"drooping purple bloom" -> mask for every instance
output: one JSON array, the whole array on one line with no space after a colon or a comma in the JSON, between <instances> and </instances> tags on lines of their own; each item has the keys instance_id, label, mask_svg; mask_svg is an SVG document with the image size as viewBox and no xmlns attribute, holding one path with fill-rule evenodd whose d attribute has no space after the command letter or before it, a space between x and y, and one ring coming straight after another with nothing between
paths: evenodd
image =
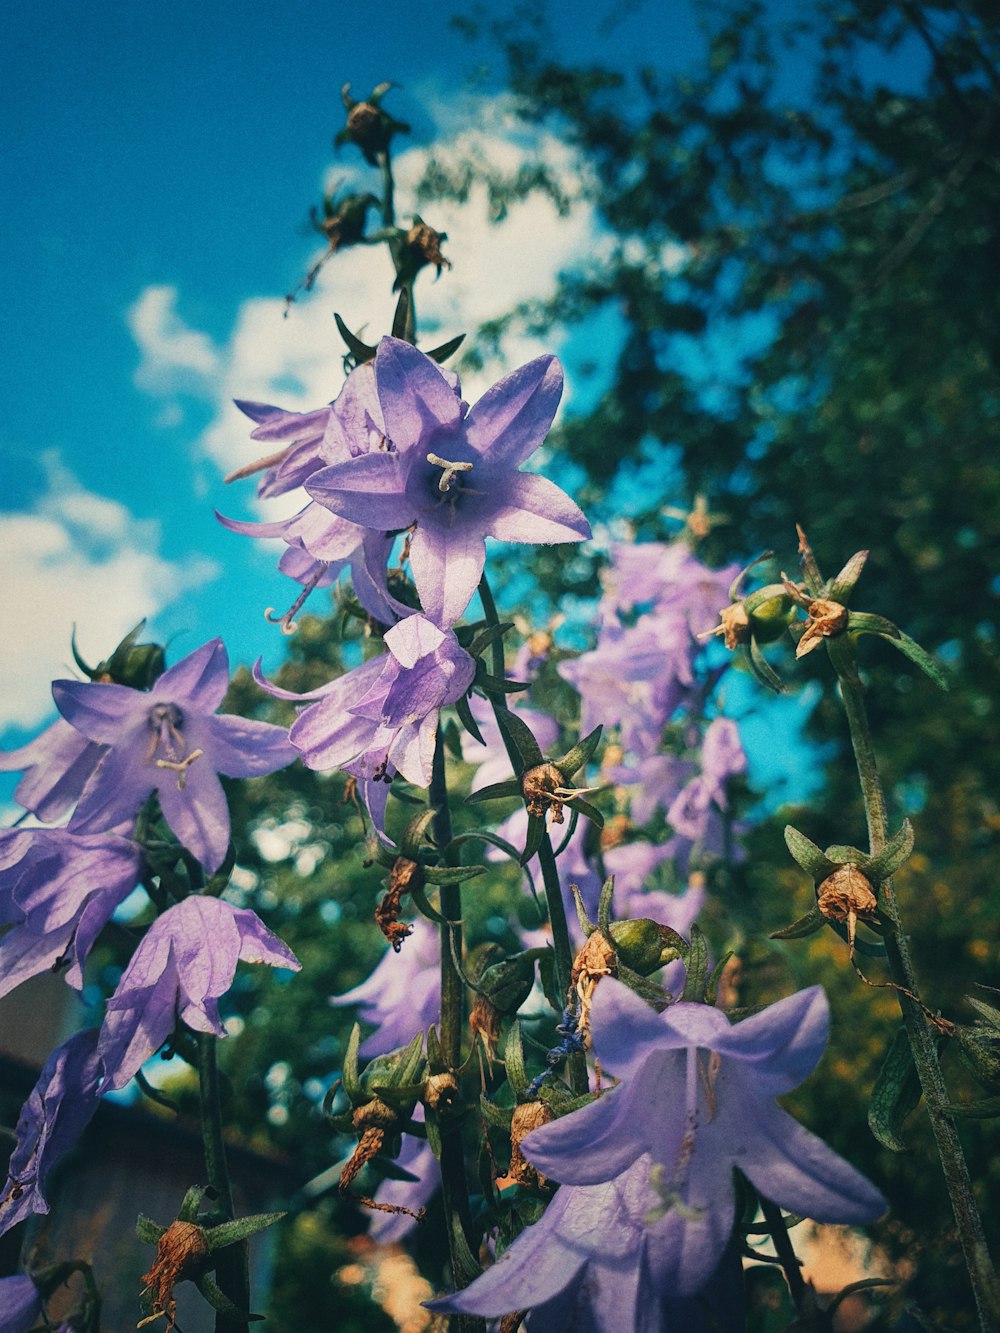
<instances>
[{"instance_id":1,"label":"drooping purple bloom","mask_svg":"<svg viewBox=\"0 0 1000 1333\"><path fill-rule=\"evenodd\" d=\"M702 843L706 840L713 808L724 811L727 806L726 786L730 778L747 771L747 759L741 744L737 724L729 718L716 717L706 730L701 753L701 772L680 791L667 812L667 818L676 833L694 843Z\"/></svg>"},{"instance_id":2,"label":"drooping purple bloom","mask_svg":"<svg viewBox=\"0 0 1000 1333\"><path fill-rule=\"evenodd\" d=\"M231 988L238 961L266 963L275 967L298 970L301 965L284 943L249 909L237 909L223 899L193 895L168 910L154 922L136 950L108 1004L97 1050L106 1074L102 1090L122 1088L169 1037L178 1019L196 1031L226 1036L218 1011L218 999Z\"/></svg>"},{"instance_id":3,"label":"drooping purple bloom","mask_svg":"<svg viewBox=\"0 0 1000 1333\"><path fill-rule=\"evenodd\" d=\"M65 963L67 981L79 990L83 986L82 965L103 926L136 885L140 874L141 854L136 844L116 834L80 835L64 829L19 829L0 831L0 923L13 923L13 928L0 938L0 998L26 979Z\"/></svg>"},{"instance_id":4,"label":"drooping purple bloom","mask_svg":"<svg viewBox=\"0 0 1000 1333\"><path fill-rule=\"evenodd\" d=\"M651 1182L651 1159L646 1155L607 1182L583 1186L563 1185L539 1221L524 1230L498 1260L465 1290L426 1304L433 1310L493 1317L528 1309L527 1328L552 1333L703 1333L716 1328L736 1333L743 1327L741 1274L738 1256L730 1253L720 1265L709 1290L686 1298L662 1281L665 1220L653 1220L662 1201Z\"/></svg>"},{"instance_id":5,"label":"drooping purple bloom","mask_svg":"<svg viewBox=\"0 0 1000 1333\"><path fill-rule=\"evenodd\" d=\"M302 712L288 733L307 766L320 771L340 767L363 758L362 772L366 781L390 780L393 769L417 785L429 786L439 709L458 700L472 684L476 664L450 630L441 630L423 615L412 615L392 627L383 638L389 653L345 674L309 696L294 696L267 686L279 697L317 700Z\"/></svg>"},{"instance_id":6,"label":"drooping purple bloom","mask_svg":"<svg viewBox=\"0 0 1000 1333\"><path fill-rule=\"evenodd\" d=\"M25 1333L34 1328L42 1312L41 1295L33 1280L27 1274L0 1278L0 1333Z\"/></svg>"},{"instance_id":7,"label":"drooping purple bloom","mask_svg":"<svg viewBox=\"0 0 1000 1333\"><path fill-rule=\"evenodd\" d=\"M388 446L336 464L310 477L305 488L321 504L350 521L385 532L415 526L410 549L411 568L425 614L442 627L453 625L468 605L483 572L486 536L520 544L577 541L590 535L590 527L579 509L560 488L541 476L518 470L548 433L562 390L562 372L554 357L541 357L507 376L467 411L443 371L428 357L403 341L384 337L375 360L375 375Z\"/></svg>"},{"instance_id":8,"label":"drooping purple bloom","mask_svg":"<svg viewBox=\"0 0 1000 1333\"><path fill-rule=\"evenodd\" d=\"M105 747L87 739L60 717L29 743L13 751L0 751L0 772L25 771L14 793L15 799L44 822L56 821L68 813L79 798L88 779L104 754Z\"/></svg>"},{"instance_id":9,"label":"drooping purple bloom","mask_svg":"<svg viewBox=\"0 0 1000 1333\"><path fill-rule=\"evenodd\" d=\"M21 1112L15 1132L16 1142L8 1167L8 1176L0 1196L0 1235L32 1213L48 1213L45 1188L48 1175L64 1154L74 1145L97 1109L101 1068L97 1050L98 1030L91 1028L77 1033L52 1053Z\"/></svg>"},{"instance_id":10,"label":"drooping purple bloom","mask_svg":"<svg viewBox=\"0 0 1000 1333\"><path fill-rule=\"evenodd\" d=\"M220 867L228 847L230 831L229 809L217 773L237 778L268 774L291 763L296 754L283 727L230 715L215 715L229 684L228 658L222 641L215 638L163 673L147 693L114 684L67 681L53 682L53 696L63 716L84 736L109 748L87 783L69 827L76 833L94 833L109 830L133 817L150 793L157 790L163 815L177 837L211 873Z\"/></svg>"},{"instance_id":11,"label":"drooping purple bloom","mask_svg":"<svg viewBox=\"0 0 1000 1333\"><path fill-rule=\"evenodd\" d=\"M610 567L602 573L603 596L600 611L604 619L645 606L661 610L672 609L683 617L692 636L699 635L717 623L719 608L729 603L728 590L739 569L737 565L714 571L699 562L684 542L617 543L612 549Z\"/></svg>"},{"instance_id":12,"label":"drooping purple bloom","mask_svg":"<svg viewBox=\"0 0 1000 1333\"><path fill-rule=\"evenodd\" d=\"M438 1022L440 1006L440 939L436 926L420 916L412 924L412 932L406 939L399 953L388 949L367 980L343 994L329 998L332 1005L359 1005L359 1017L377 1029L364 1040L358 1050L362 1059L369 1060L408 1044L416 1032Z\"/></svg>"},{"instance_id":13,"label":"drooping purple bloom","mask_svg":"<svg viewBox=\"0 0 1000 1333\"><path fill-rule=\"evenodd\" d=\"M611 1181L645 1161L644 1171L659 1196L663 1215L653 1278L657 1289L688 1297L699 1290L715 1270L731 1236L735 1201L732 1168L737 1166L766 1199L819 1222L864 1223L879 1217L887 1207L885 1197L858 1172L780 1108L774 1098L796 1087L815 1067L828 1037L828 1004L820 987L801 991L736 1024L711 1006L679 1001L659 1015L619 982L605 978L597 989L591 1016L592 1047L605 1069L621 1078L621 1084L585 1108L530 1133L521 1146L530 1163L565 1185L596 1185Z\"/></svg>"}]
</instances>

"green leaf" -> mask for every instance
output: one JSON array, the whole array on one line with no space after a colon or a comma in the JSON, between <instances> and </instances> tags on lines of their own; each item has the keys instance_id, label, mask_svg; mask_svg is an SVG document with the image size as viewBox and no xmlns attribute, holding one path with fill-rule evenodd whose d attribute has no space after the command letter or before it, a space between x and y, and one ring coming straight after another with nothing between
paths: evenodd
<instances>
[{"instance_id":1,"label":"green leaf","mask_svg":"<svg viewBox=\"0 0 1000 1333\"><path fill-rule=\"evenodd\" d=\"M465 867L432 867L425 869L425 877L428 882L438 886L458 884L476 877L486 872L486 867L480 865Z\"/></svg>"},{"instance_id":2,"label":"green leaf","mask_svg":"<svg viewBox=\"0 0 1000 1333\"><path fill-rule=\"evenodd\" d=\"M903 1026L899 1026L896 1030L874 1088L868 1112L868 1124L875 1138L885 1147L895 1153L907 1152L908 1148L900 1137L900 1131L905 1120L918 1104L921 1094L920 1084L908 1038Z\"/></svg>"},{"instance_id":3,"label":"green leaf","mask_svg":"<svg viewBox=\"0 0 1000 1333\"><path fill-rule=\"evenodd\" d=\"M827 585L825 597L838 603L846 604L854 590L869 555L868 550L863 550L854 554L847 562L843 568Z\"/></svg>"},{"instance_id":4,"label":"green leaf","mask_svg":"<svg viewBox=\"0 0 1000 1333\"><path fill-rule=\"evenodd\" d=\"M945 1106L947 1113L955 1117L985 1119L1000 1116L1000 1096L962 1103L952 1103Z\"/></svg>"},{"instance_id":5,"label":"green leaf","mask_svg":"<svg viewBox=\"0 0 1000 1333\"><path fill-rule=\"evenodd\" d=\"M789 824L784 831L784 839L792 858L817 882L826 878L837 869L837 864L807 837Z\"/></svg>"},{"instance_id":6,"label":"green leaf","mask_svg":"<svg viewBox=\"0 0 1000 1333\"><path fill-rule=\"evenodd\" d=\"M587 801L580 797L573 797L565 800L565 806L590 820L597 829L602 829L604 825L604 817L601 811Z\"/></svg>"},{"instance_id":7,"label":"green leaf","mask_svg":"<svg viewBox=\"0 0 1000 1333\"><path fill-rule=\"evenodd\" d=\"M205 1230L206 1243L210 1252L238 1243L265 1229L286 1216L285 1210L252 1215L226 1222Z\"/></svg>"},{"instance_id":8,"label":"green leaf","mask_svg":"<svg viewBox=\"0 0 1000 1333\"><path fill-rule=\"evenodd\" d=\"M241 1323L262 1321L264 1316L240 1310L221 1290L211 1276L207 1273L203 1273L195 1279L195 1284L201 1294L214 1309L235 1323Z\"/></svg>"},{"instance_id":9,"label":"green leaf","mask_svg":"<svg viewBox=\"0 0 1000 1333\"><path fill-rule=\"evenodd\" d=\"M862 867L871 878L878 881L891 877L909 857L912 852L914 843L914 831L908 819L904 819L903 824L879 853L868 861L867 866Z\"/></svg>"},{"instance_id":10,"label":"green leaf","mask_svg":"<svg viewBox=\"0 0 1000 1333\"><path fill-rule=\"evenodd\" d=\"M898 638L883 636L936 683L943 691L948 691L949 685L947 678L929 654L918 644L904 633L900 632Z\"/></svg>"},{"instance_id":11,"label":"green leaf","mask_svg":"<svg viewBox=\"0 0 1000 1333\"><path fill-rule=\"evenodd\" d=\"M501 1130L509 1134L512 1121L512 1109L501 1107L488 1099L484 1094L480 1096L480 1112L487 1125Z\"/></svg>"},{"instance_id":12,"label":"green leaf","mask_svg":"<svg viewBox=\"0 0 1000 1333\"><path fill-rule=\"evenodd\" d=\"M391 333L393 338L401 340L408 340L407 334L410 323L410 292L408 286L404 285L400 290L394 314Z\"/></svg>"},{"instance_id":13,"label":"green leaf","mask_svg":"<svg viewBox=\"0 0 1000 1333\"><path fill-rule=\"evenodd\" d=\"M513 778L496 783L490 784L471 793L465 798L465 803L471 805L495 799L507 799L521 796L521 785L517 778Z\"/></svg>"},{"instance_id":14,"label":"green leaf","mask_svg":"<svg viewBox=\"0 0 1000 1333\"><path fill-rule=\"evenodd\" d=\"M996 1032L1000 1035L1000 1010L974 996L969 995L965 997L967 1001L986 1021Z\"/></svg>"},{"instance_id":15,"label":"green leaf","mask_svg":"<svg viewBox=\"0 0 1000 1333\"><path fill-rule=\"evenodd\" d=\"M519 861L523 867L537 854L546 832L545 819L539 816L529 816L525 847L520 856Z\"/></svg>"},{"instance_id":16,"label":"green leaf","mask_svg":"<svg viewBox=\"0 0 1000 1333\"><path fill-rule=\"evenodd\" d=\"M726 965L735 954L735 950L728 950L714 967L707 983L705 997L706 1003L714 1006L717 1001L719 985Z\"/></svg>"},{"instance_id":17,"label":"green leaf","mask_svg":"<svg viewBox=\"0 0 1000 1333\"><path fill-rule=\"evenodd\" d=\"M894 623L883 617L875 614L858 612L849 612L847 631L859 635L867 634L874 635L897 641L902 633Z\"/></svg>"},{"instance_id":18,"label":"green leaf","mask_svg":"<svg viewBox=\"0 0 1000 1333\"><path fill-rule=\"evenodd\" d=\"M703 1002L705 997L707 974L708 951L706 938L697 925L692 925L686 965L685 983L681 998L686 1001Z\"/></svg>"},{"instance_id":19,"label":"green leaf","mask_svg":"<svg viewBox=\"0 0 1000 1333\"><path fill-rule=\"evenodd\" d=\"M485 746L486 742L471 710L469 696L465 693L453 704L464 728L476 741ZM460 743L455 752L455 758L463 759L462 749Z\"/></svg>"},{"instance_id":20,"label":"green leaf","mask_svg":"<svg viewBox=\"0 0 1000 1333\"><path fill-rule=\"evenodd\" d=\"M167 1229L143 1214L139 1214L136 1223L136 1235L143 1242L147 1244L156 1244Z\"/></svg>"},{"instance_id":21,"label":"green leaf","mask_svg":"<svg viewBox=\"0 0 1000 1333\"><path fill-rule=\"evenodd\" d=\"M790 925L769 934L768 938L786 940L806 937L820 931L827 923L827 919L820 910L818 906L814 906L811 910Z\"/></svg>"},{"instance_id":22,"label":"green leaf","mask_svg":"<svg viewBox=\"0 0 1000 1333\"><path fill-rule=\"evenodd\" d=\"M531 768L546 762L534 735L524 721L508 709L497 707L495 711L496 720L503 734L520 756L525 769Z\"/></svg>"},{"instance_id":23,"label":"green leaf","mask_svg":"<svg viewBox=\"0 0 1000 1333\"><path fill-rule=\"evenodd\" d=\"M358 1058L358 1052L360 1044L360 1025L356 1022L352 1029L347 1048L345 1052L342 1077L344 1089L352 1105L356 1105L363 1095L359 1077Z\"/></svg>"},{"instance_id":24,"label":"green leaf","mask_svg":"<svg viewBox=\"0 0 1000 1333\"><path fill-rule=\"evenodd\" d=\"M785 692L785 687L778 675L766 660L761 650L753 638L748 645L747 659L752 673L761 684L779 694Z\"/></svg>"},{"instance_id":25,"label":"green leaf","mask_svg":"<svg viewBox=\"0 0 1000 1333\"><path fill-rule=\"evenodd\" d=\"M520 1023L516 1019L511 1025L504 1045L504 1059L508 1082L518 1099L524 1096L529 1082L525 1067Z\"/></svg>"}]
</instances>

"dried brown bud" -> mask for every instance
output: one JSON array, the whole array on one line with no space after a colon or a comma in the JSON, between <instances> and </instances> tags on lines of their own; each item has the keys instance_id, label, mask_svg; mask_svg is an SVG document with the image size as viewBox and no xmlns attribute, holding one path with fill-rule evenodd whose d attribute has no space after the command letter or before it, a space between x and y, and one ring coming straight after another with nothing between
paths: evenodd
<instances>
[{"instance_id":1,"label":"dried brown bud","mask_svg":"<svg viewBox=\"0 0 1000 1333\"><path fill-rule=\"evenodd\" d=\"M511 1158L508 1177L520 1184L528 1186L545 1186L546 1178L533 1167L523 1156L520 1145L526 1135L535 1129L549 1122L554 1118L552 1110L546 1102L535 1101L520 1104L514 1108L511 1127Z\"/></svg>"},{"instance_id":2,"label":"dried brown bud","mask_svg":"<svg viewBox=\"0 0 1000 1333\"><path fill-rule=\"evenodd\" d=\"M495 1055L501 1027L502 1014L488 995L477 994L470 1013L469 1026L474 1035L478 1035L482 1037L487 1053L491 1059Z\"/></svg>"},{"instance_id":3,"label":"dried brown bud","mask_svg":"<svg viewBox=\"0 0 1000 1333\"><path fill-rule=\"evenodd\" d=\"M800 658L818 647L822 639L842 633L846 628L848 621L848 609L840 603L826 599L813 599L807 606L808 619L805 630L799 642L795 657Z\"/></svg>"},{"instance_id":4,"label":"dried brown bud","mask_svg":"<svg viewBox=\"0 0 1000 1333\"><path fill-rule=\"evenodd\" d=\"M564 789L565 780L560 770L551 762L545 762L528 770L522 778L522 788L529 816L543 817L551 810L552 823L563 823L563 803L556 794Z\"/></svg>"},{"instance_id":5,"label":"dried brown bud","mask_svg":"<svg viewBox=\"0 0 1000 1333\"><path fill-rule=\"evenodd\" d=\"M613 947L601 931L594 931L577 954L572 966L571 980L576 990L580 1005L577 1030L589 1040L589 1015L594 991L601 977L617 974L617 956Z\"/></svg>"},{"instance_id":6,"label":"dried brown bud","mask_svg":"<svg viewBox=\"0 0 1000 1333\"><path fill-rule=\"evenodd\" d=\"M419 268L427 264L433 264L439 276L443 267L452 268L451 262L441 254L440 244L442 240L447 238L424 222L416 220L406 235L406 244L415 263L415 268Z\"/></svg>"},{"instance_id":7,"label":"dried brown bud","mask_svg":"<svg viewBox=\"0 0 1000 1333\"><path fill-rule=\"evenodd\" d=\"M176 1301L173 1296L173 1289L178 1282L198 1276L205 1265L209 1251L204 1231L194 1223L176 1220L170 1224L159 1238L156 1258L149 1272L142 1275L141 1281L149 1292L155 1316L166 1316L168 1330L175 1329Z\"/></svg>"},{"instance_id":8,"label":"dried brown bud","mask_svg":"<svg viewBox=\"0 0 1000 1333\"><path fill-rule=\"evenodd\" d=\"M720 612L720 625L716 632L722 635L727 649L732 650L750 638L750 618L742 602L737 602L723 608Z\"/></svg>"},{"instance_id":9,"label":"dried brown bud","mask_svg":"<svg viewBox=\"0 0 1000 1333\"><path fill-rule=\"evenodd\" d=\"M455 1074L448 1072L429 1076L424 1085L423 1102L430 1109L439 1113L447 1113L457 1102L459 1095L459 1085Z\"/></svg>"},{"instance_id":10,"label":"dried brown bud","mask_svg":"<svg viewBox=\"0 0 1000 1333\"><path fill-rule=\"evenodd\" d=\"M347 121L347 130L353 142L363 149L374 152L384 147L384 132L383 123L386 115L380 109L368 102L362 101L355 104L348 114Z\"/></svg>"},{"instance_id":11,"label":"dried brown bud","mask_svg":"<svg viewBox=\"0 0 1000 1333\"><path fill-rule=\"evenodd\" d=\"M396 1111L376 1097L364 1104L355 1108L352 1114L352 1121L355 1132L367 1130L374 1127L383 1130L393 1129L399 1118Z\"/></svg>"},{"instance_id":12,"label":"dried brown bud","mask_svg":"<svg viewBox=\"0 0 1000 1333\"><path fill-rule=\"evenodd\" d=\"M395 859L389 873L388 890L376 908L375 920L395 952L399 953L404 939L412 933L412 927L398 920L402 908L401 899L403 894L415 888L419 891L424 885L423 868L416 862L400 855Z\"/></svg>"},{"instance_id":13,"label":"dried brown bud","mask_svg":"<svg viewBox=\"0 0 1000 1333\"><path fill-rule=\"evenodd\" d=\"M869 916L877 911L877 900L869 880L856 866L847 864L841 866L818 886L817 904L822 914L829 919L846 922L852 914L856 916Z\"/></svg>"}]
</instances>

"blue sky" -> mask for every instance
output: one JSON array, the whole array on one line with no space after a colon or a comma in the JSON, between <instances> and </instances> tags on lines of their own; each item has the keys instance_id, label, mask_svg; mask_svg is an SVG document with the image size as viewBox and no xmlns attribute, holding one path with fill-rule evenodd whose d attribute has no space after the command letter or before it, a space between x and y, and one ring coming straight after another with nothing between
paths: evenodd
<instances>
[{"instance_id":1,"label":"blue sky","mask_svg":"<svg viewBox=\"0 0 1000 1333\"><path fill-rule=\"evenodd\" d=\"M415 128L398 158L398 208L405 221L431 139L459 160L475 154L508 167L542 155L572 190L579 166L556 136L514 121L498 82L479 68L490 48L470 45L449 26L449 3L318 4L311 0L248 4L228 0L110 3L105 0L16 0L2 22L7 65L0 100L8 206L0 220L3 298L8 336L2 363L0 534L7 612L0 648L0 735L7 746L26 740L51 714L48 681L66 674L72 622L84 657L99 659L145 614L151 636L171 642L173 659L221 633L235 661L281 661L281 634L262 619L265 606L287 607L296 590L274 571L279 551L220 529L213 507L236 517L264 517L252 501L252 483L226 490L222 475L257 453L232 397L258 398L303 411L333 398L343 377L332 310L377 334L388 329L393 304L387 260L381 250L354 250L328 263L314 292L283 319L283 300L320 249L304 228L309 206L337 178L371 188L374 174L350 148L335 158L329 141L344 122L339 87L348 80L360 98L382 79L398 82L385 105ZM489 229L481 194L463 207L439 208L427 220L448 233L452 272L417 293L421 319L447 337L507 309L514 299L550 292L559 269L606 244L587 205L563 220L541 199L514 208L502 227ZM559 6L560 58L685 66L700 49L699 29L686 0L572 0ZM565 411L574 407L574 361L594 347L540 344L515 330L499 363L464 384L470 401L505 370L546 349L561 352L569 370ZM502 20L514 6L493 5L489 17ZM613 349L614 329L597 340Z\"/></svg>"}]
</instances>

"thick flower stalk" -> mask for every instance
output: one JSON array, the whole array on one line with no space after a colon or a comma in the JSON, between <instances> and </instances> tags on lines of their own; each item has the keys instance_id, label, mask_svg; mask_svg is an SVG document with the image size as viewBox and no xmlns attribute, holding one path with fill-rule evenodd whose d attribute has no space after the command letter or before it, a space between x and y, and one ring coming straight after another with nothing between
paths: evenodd
<instances>
[{"instance_id":1,"label":"thick flower stalk","mask_svg":"<svg viewBox=\"0 0 1000 1333\"><path fill-rule=\"evenodd\" d=\"M221 639L212 640L160 675L148 693L113 684L55 681L52 694L62 714L82 736L108 749L87 781L70 824L72 832L89 834L111 830L133 817L150 794L156 790L165 820L178 838L211 874L223 863L229 844L231 818L218 774L239 778L269 774L293 761L296 755L283 728L231 715L216 715L229 685L228 657Z\"/></svg>"}]
</instances>

